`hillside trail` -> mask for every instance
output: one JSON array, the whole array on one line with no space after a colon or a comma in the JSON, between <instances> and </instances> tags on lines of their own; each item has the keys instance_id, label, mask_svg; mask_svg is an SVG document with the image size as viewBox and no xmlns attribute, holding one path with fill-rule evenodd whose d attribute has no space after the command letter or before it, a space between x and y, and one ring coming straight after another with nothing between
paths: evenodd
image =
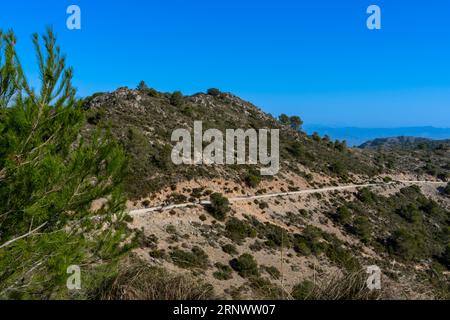
<instances>
[{"instance_id":1,"label":"hillside trail","mask_svg":"<svg viewBox=\"0 0 450 320\"><path fill-rule=\"evenodd\" d=\"M231 202L235 202L253 200L270 198L288 196L331 192L334 191L350 190L354 189L370 187L385 186L398 184L429 185L446 185L448 182L428 181L401 180L392 182L382 183L352 184L353 185L337 186L313 189L307 189L296 191L286 192L270 193L259 195L243 196L227 198ZM163 211L194 206L204 206L209 204L212 202L203 200L196 202L188 202L179 204L163 205L141 209L131 210L129 212L130 216L146 214L157 211Z\"/></svg>"}]
</instances>

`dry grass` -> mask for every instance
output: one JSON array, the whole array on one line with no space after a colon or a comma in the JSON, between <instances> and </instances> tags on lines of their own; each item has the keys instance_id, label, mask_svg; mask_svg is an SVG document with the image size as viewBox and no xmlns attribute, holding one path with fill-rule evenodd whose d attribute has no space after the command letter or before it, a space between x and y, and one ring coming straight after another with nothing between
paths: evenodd
<instances>
[{"instance_id":1,"label":"dry grass","mask_svg":"<svg viewBox=\"0 0 450 320\"><path fill-rule=\"evenodd\" d=\"M366 283L367 275L364 271L358 271L360 272L348 273L341 275L335 274L324 280L319 283L305 282L299 285L297 293L293 289L292 297L296 299L307 300L378 300L382 299L383 291L385 290L369 290Z\"/></svg>"},{"instance_id":2,"label":"dry grass","mask_svg":"<svg viewBox=\"0 0 450 320\"><path fill-rule=\"evenodd\" d=\"M151 266L144 262L137 259L131 259L123 264L116 276L103 283L94 295L95 299L108 300L207 300L215 298L214 292L212 286L195 279L192 276L183 274L172 274L161 268Z\"/></svg>"}]
</instances>

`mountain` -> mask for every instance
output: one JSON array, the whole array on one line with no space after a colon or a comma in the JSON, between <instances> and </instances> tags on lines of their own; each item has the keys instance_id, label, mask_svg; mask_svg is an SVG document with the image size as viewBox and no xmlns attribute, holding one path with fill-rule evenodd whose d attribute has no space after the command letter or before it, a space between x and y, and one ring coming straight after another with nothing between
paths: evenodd
<instances>
[{"instance_id":1,"label":"mountain","mask_svg":"<svg viewBox=\"0 0 450 320\"><path fill-rule=\"evenodd\" d=\"M433 140L425 138L412 137L408 137L400 136L402 137L380 138L368 141L359 146L359 148L366 149L379 149L377 148L396 150L410 150L425 149L429 150L442 149L449 148L450 144L450 140Z\"/></svg>"},{"instance_id":2,"label":"mountain","mask_svg":"<svg viewBox=\"0 0 450 320\"><path fill-rule=\"evenodd\" d=\"M446 273L449 267L448 230L450 203L442 181L449 178L449 150L380 150L376 148L350 148L341 142L295 130L281 123L251 103L231 94L214 90L185 97L178 93L164 93L144 87L140 90L122 88L110 93L99 93L87 98L82 103L88 120L82 134L88 138L98 128L107 127L123 148L129 160L124 184L131 219L129 225L139 236L139 247L134 250L135 258L124 264L118 275L102 287L102 299L148 299L174 297L178 299L188 297L239 299L337 299L364 299L437 298L448 297ZM260 176L259 165L174 165L170 156L174 143L170 140L173 130L182 128L192 133L195 120L203 120L203 129L280 129L280 170L275 176ZM370 265L378 265L383 275L383 290L369 291L366 286L366 268Z\"/></svg>"},{"instance_id":3,"label":"mountain","mask_svg":"<svg viewBox=\"0 0 450 320\"><path fill-rule=\"evenodd\" d=\"M450 128L437 128L429 126L421 127L411 127L389 128L368 128L346 127L331 127L316 125L305 125L304 130L309 133L317 132L321 135L328 135L333 139L346 140L350 146L357 146L367 141L379 138L385 138L401 136L417 137L437 140L450 138Z\"/></svg>"},{"instance_id":4,"label":"mountain","mask_svg":"<svg viewBox=\"0 0 450 320\"><path fill-rule=\"evenodd\" d=\"M367 178L379 173L379 169L368 156L356 150L351 150L333 142L318 140L284 125L254 105L231 94L220 92L212 94L200 93L175 99L173 94L157 92L153 90L131 90L127 88L121 88L111 93L99 93L85 99L84 106L88 113L87 118L88 124L86 130L91 131L96 127L103 124L110 126L115 137L120 141L130 158L130 170L127 180L127 191L131 197L140 197L174 183L195 177L211 178L218 177L243 182L255 171L259 171L259 166L186 166L174 165L171 160L171 152L173 145L170 138L175 129L183 128L193 132L194 121L202 120L203 131L213 128L223 132L227 129L254 129L267 128L280 130L280 149L281 161L280 166L282 172L293 172L305 176L311 171L325 174L344 181L350 172Z\"/></svg>"}]
</instances>

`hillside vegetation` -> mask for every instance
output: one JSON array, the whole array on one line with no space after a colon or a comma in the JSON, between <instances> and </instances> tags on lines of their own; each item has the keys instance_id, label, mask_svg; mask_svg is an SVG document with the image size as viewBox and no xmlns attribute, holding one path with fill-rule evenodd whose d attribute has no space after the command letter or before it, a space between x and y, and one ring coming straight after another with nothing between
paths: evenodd
<instances>
[{"instance_id":1,"label":"hillside vegetation","mask_svg":"<svg viewBox=\"0 0 450 320\"><path fill-rule=\"evenodd\" d=\"M435 177L443 181L447 181L450 177L450 140L432 140L423 138L407 137L397 137L395 138L390 138L376 139L365 143L359 147L363 149L367 152L373 152L374 156L378 161L387 163L392 172L407 171L420 175L428 174Z\"/></svg>"}]
</instances>

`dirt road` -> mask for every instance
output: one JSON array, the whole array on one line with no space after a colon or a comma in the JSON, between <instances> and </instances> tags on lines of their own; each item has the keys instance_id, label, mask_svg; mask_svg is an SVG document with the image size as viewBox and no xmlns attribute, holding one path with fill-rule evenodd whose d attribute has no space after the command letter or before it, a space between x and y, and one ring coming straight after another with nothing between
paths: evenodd
<instances>
[{"instance_id":1,"label":"dirt road","mask_svg":"<svg viewBox=\"0 0 450 320\"><path fill-rule=\"evenodd\" d=\"M423 184L434 185L440 185L445 186L447 182L425 181L415 181L402 180L386 183L376 183L358 184L342 186L337 186L313 189L308 189L296 191L288 192L268 193L268 194L248 196L232 197L228 199L231 202L245 201L259 199L288 196L295 195L299 195L321 193L336 191L349 190L368 187L383 186L391 185L400 183L401 184L408 184L419 185ZM163 206L149 207L150 208L132 210L128 213L131 215L136 215L145 214L157 211L164 211L179 208L201 205L206 205L210 204L210 201L200 201L198 202L190 202Z\"/></svg>"}]
</instances>

